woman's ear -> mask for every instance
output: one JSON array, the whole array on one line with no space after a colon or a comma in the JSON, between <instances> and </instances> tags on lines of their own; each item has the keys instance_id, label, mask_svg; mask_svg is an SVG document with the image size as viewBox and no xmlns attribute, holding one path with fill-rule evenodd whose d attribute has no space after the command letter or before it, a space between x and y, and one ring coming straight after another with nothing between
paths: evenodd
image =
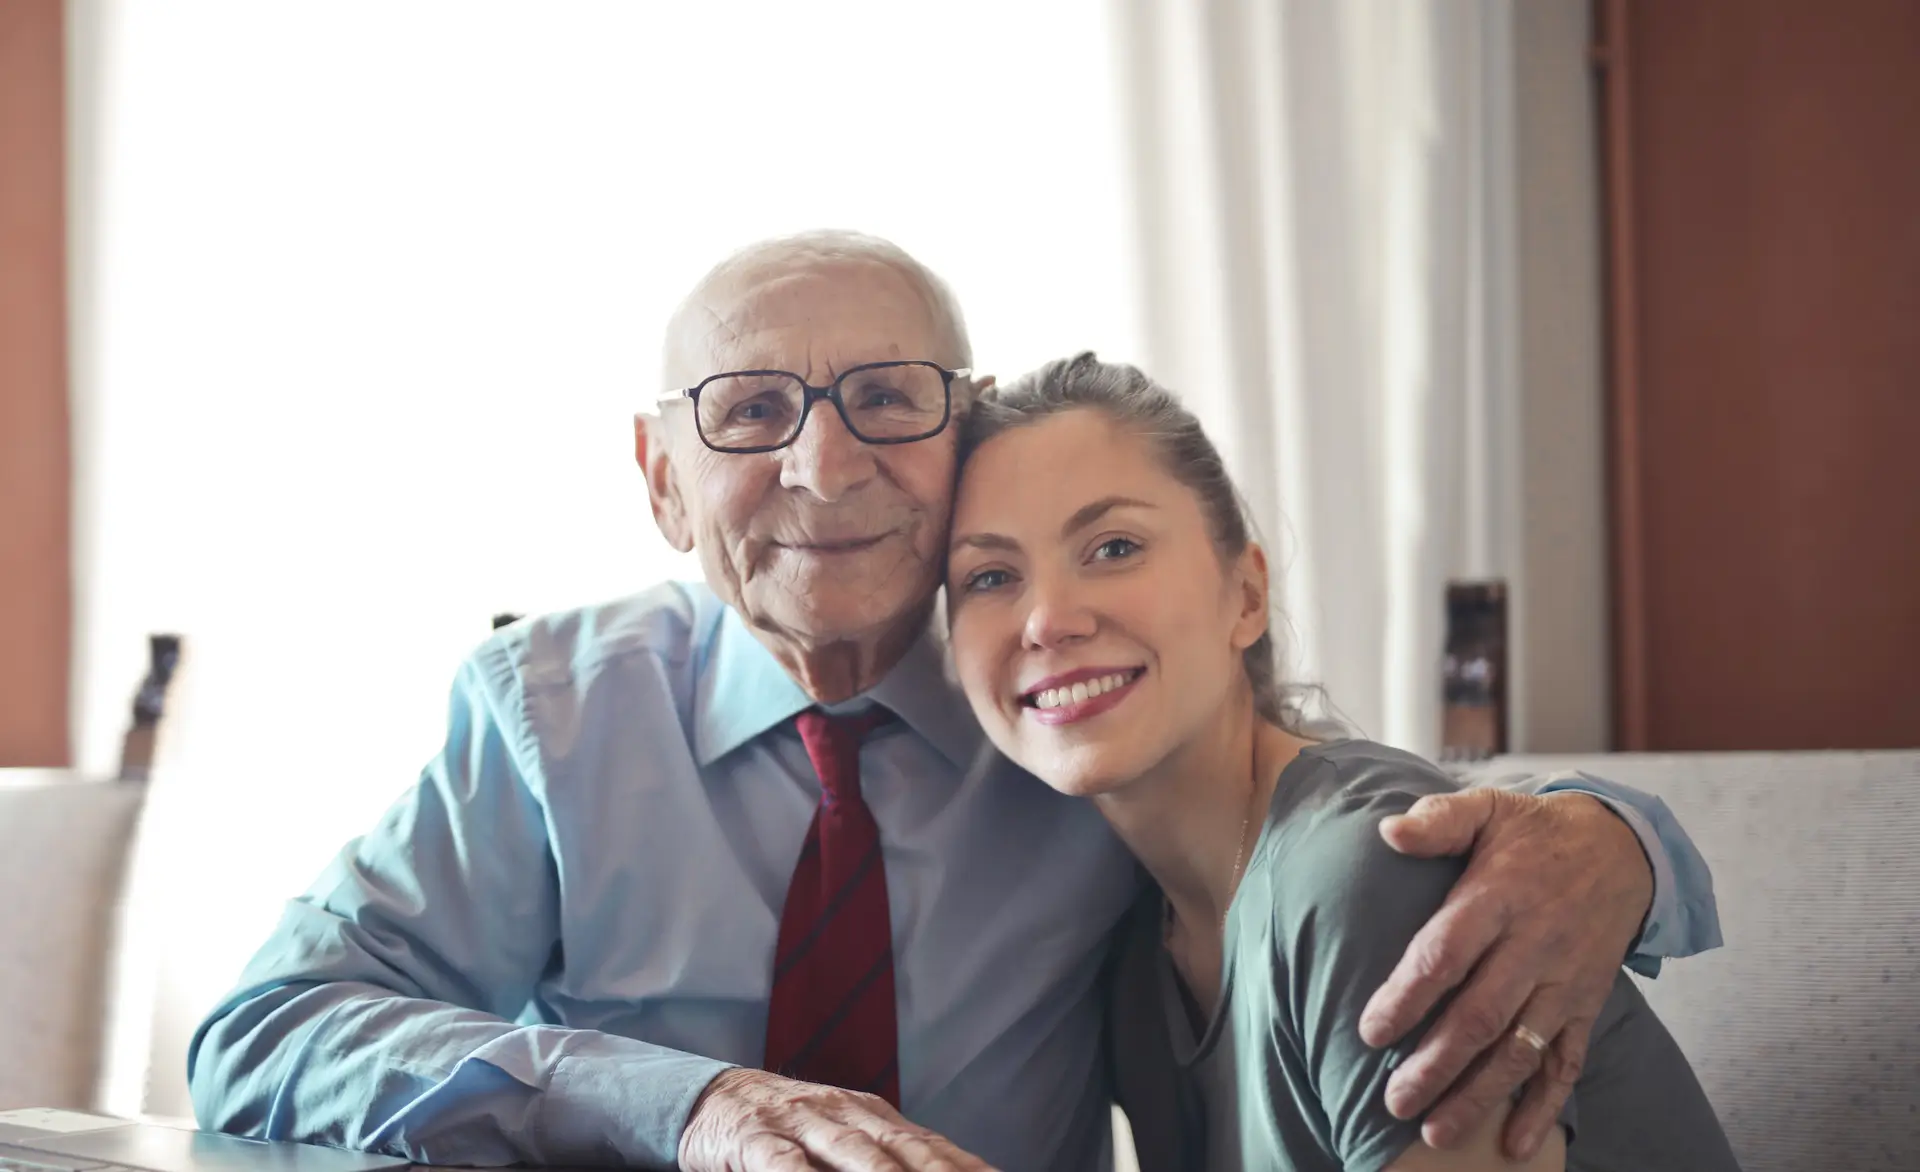
<instances>
[{"instance_id":1,"label":"woman's ear","mask_svg":"<svg viewBox=\"0 0 1920 1172\"><path fill-rule=\"evenodd\" d=\"M635 458L647 485L652 512L659 530L673 548L684 554L693 548L692 532L669 459L672 442L668 421L661 416L637 413L634 417Z\"/></svg>"},{"instance_id":2,"label":"woman's ear","mask_svg":"<svg viewBox=\"0 0 1920 1172\"><path fill-rule=\"evenodd\" d=\"M1258 543L1250 542L1235 563L1236 591L1239 607L1233 631L1233 644L1236 650L1245 651L1266 633L1270 622L1269 587L1269 570L1264 551Z\"/></svg>"}]
</instances>

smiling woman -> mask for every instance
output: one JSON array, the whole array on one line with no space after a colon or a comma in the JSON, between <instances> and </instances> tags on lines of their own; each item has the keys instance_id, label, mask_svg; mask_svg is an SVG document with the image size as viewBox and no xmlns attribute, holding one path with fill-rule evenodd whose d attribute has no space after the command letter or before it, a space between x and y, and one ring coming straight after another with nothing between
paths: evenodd
<instances>
[{"instance_id":1,"label":"smiling woman","mask_svg":"<svg viewBox=\"0 0 1920 1172\"><path fill-rule=\"evenodd\" d=\"M1142 372L1082 355L1022 378L985 401L967 426L947 572L953 656L970 704L991 740L1012 759L1058 792L1090 799L1155 880L1122 932L1112 971L1109 1030L1117 1097L1135 1125L1143 1169L1189 1172L1559 1172L1568 1158L1563 1128L1518 1163L1498 1151L1505 1104L1449 1151L1429 1146L1420 1115L1389 1112L1388 1078L1414 1056L1426 1029L1376 1048L1361 1041L1366 999L1387 977L1465 869L1461 860L1407 858L1386 845L1381 826L1456 785L1436 767L1405 752L1361 740L1305 738L1273 676L1266 556L1249 538L1238 497L1196 418ZM1586 1070L1574 1089L1580 1118L1575 1167L1732 1171L1727 1143L1686 1061L1626 975L1614 973ZM1553 1044L1521 1021L1511 1043L1537 1058Z\"/></svg>"},{"instance_id":2,"label":"smiling woman","mask_svg":"<svg viewBox=\"0 0 1920 1172\"><path fill-rule=\"evenodd\" d=\"M1049 366L978 405L965 430L966 470L957 497L947 574L956 664L984 727L1002 750L1062 791L1089 797L1144 771L1166 754L1168 737L1190 737L1238 694L1277 723L1297 722L1275 681L1264 553L1251 541L1238 498L1193 415L1136 369L1101 363L1090 353ZM1096 719L1125 705L1136 713L1130 720Z\"/></svg>"}]
</instances>

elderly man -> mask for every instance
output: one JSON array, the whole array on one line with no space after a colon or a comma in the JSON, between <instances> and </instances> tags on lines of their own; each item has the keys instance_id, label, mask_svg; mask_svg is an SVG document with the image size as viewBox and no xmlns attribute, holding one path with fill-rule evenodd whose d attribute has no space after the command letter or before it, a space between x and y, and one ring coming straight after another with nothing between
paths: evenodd
<instances>
[{"instance_id":1,"label":"elderly man","mask_svg":"<svg viewBox=\"0 0 1920 1172\"><path fill-rule=\"evenodd\" d=\"M899 249L864 236L817 234L754 246L713 270L670 325L662 411L636 419L636 451L660 529L677 548L698 550L708 587L662 586L633 599L517 623L481 646L456 680L445 746L412 789L296 902L231 994L199 1029L188 1059L201 1124L240 1133L386 1150L425 1162L611 1164L708 1169L1100 1168L1109 1156L1098 990L1107 935L1139 883L1135 867L1092 807L1055 794L993 754L946 674L934 613L955 471L953 420L990 380L974 377L961 316L944 286ZM1389 1089L1392 1107L1406 1116L1455 1087L1427 1127L1442 1144L1531 1077L1514 1132L1544 1133L1582 1056L1587 1029L1623 956L1645 964L1718 942L1705 868L1656 801L1580 777L1592 796L1483 793L1433 800L1392 831L1404 851L1477 853L1455 893L1376 1001L1365 1031L1376 1045L1407 1032L1454 986L1473 976Z\"/></svg>"}]
</instances>

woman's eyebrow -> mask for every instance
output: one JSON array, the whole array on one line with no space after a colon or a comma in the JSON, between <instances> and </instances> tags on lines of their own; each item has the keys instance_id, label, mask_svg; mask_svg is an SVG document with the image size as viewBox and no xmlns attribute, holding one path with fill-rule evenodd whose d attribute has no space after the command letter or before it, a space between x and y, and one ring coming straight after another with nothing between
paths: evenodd
<instances>
[{"instance_id":1,"label":"woman's eyebrow","mask_svg":"<svg viewBox=\"0 0 1920 1172\"><path fill-rule=\"evenodd\" d=\"M1125 507L1153 509L1158 506L1136 498L1114 495L1093 502L1076 511L1062 527L1061 534L1063 538L1094 523L1112 509ZM1021 548L1019 543L1011 537L995 533L969 533L952 537L950 549L968 548L1016 552Z\"/></svg>"},{"instance_id":2,"label":"woman's eyebrow","mask_svg":"<svg viewBox=\"0 0 1920 1172\"><path fill-rule=\"evenodd\" d=\"M951 548L973 548L1017 552L1020 548L1019 543L1010 537L993 533L974 533L954 537L951 542Z\"/></svg>"},{"instance_id":3,"label":"woman's eyebrow","mask_svg":"<svg viewBox=\"0 0 1920 1172\"><path fill-rule=\"evenodd\" d=\"M1119 495L1112 495L1095 501L1076 511L1062 527L1061 534L1063 538L1071 535L1075 532L1092 524L1113 509L1126 507L1152 509L1156 507L1149 502Z\"/></svg>"}]
</instances>

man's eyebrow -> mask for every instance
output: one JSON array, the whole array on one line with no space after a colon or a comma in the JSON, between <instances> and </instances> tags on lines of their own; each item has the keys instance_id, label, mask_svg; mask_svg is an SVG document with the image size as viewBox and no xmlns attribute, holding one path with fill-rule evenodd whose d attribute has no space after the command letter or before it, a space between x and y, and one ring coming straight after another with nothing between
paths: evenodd
<instances>
[{"instance_id":1,"label":"man's eyebrow","mask_svg":"<svg viewBox=\"0 0 1920 1172\"><path fill-rule=\"evenodd\" d=\"M1153 504L1139 499L1116 495L1100 499L1077 510L1062 527L1061 534L1064 539L1075 532L1092 524L1113 509L1127 507L1153 509ZM994 533L970 533L954 537L951 548L970 548L1017 552L1020 548L1019 543L1010 537Z\"/></svg>"}]
</instances>

